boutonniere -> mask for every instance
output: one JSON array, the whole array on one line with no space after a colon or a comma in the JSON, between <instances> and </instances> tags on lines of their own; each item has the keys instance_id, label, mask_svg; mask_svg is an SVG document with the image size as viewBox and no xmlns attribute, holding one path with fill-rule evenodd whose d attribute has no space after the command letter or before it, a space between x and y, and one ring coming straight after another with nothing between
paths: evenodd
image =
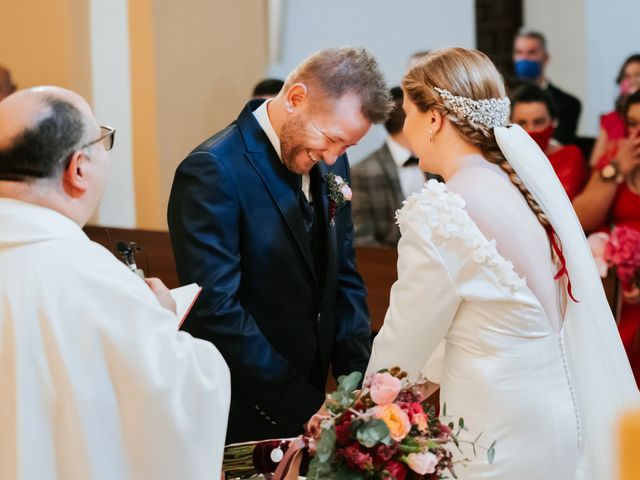
<instances>
[{"instance_id":1,"label":"boutonniere","mask_svg":"<svg viewBox=\"0 0 640 480\"><path fill-rule=\"evenodd\" d=\"M329 200L329 222L332 227L335 223L335 216L337 207L351 200L352 198L352 192L347 182L342 177L338 176L331 172L324 177L327 184L327 193Z\"/></svg>"}]
</instances>

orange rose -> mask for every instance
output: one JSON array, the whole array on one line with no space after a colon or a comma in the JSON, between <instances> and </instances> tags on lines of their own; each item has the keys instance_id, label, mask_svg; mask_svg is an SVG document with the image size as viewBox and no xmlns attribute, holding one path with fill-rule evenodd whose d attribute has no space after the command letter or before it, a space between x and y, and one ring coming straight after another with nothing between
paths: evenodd
<instances>
[{"instance_id":1,"label":"orange rose","mask_svg":"<svg viewBox=\"0 0 640 480\"><path fill-rule=\"evenodd\" d=\"M406 437L412 427L408 416L397 404L388 404L386 405L376 407L375 413L375 417L384 421L388 428L389 429L391 438L396 441L400 441Z\"/></svg>"}]
</instances>

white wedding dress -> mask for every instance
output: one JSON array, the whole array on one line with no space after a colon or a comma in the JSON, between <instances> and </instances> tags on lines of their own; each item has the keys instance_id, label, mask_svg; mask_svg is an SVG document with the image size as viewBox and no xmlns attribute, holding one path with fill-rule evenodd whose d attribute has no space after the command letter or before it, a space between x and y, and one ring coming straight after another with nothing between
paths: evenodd
<instances>
[{"instance_id":1,"label":"white wedding dress","mask_svg":"<svg viewBox=\"0 0 640 480\"><path fill-rule=\"evenodd\" d=\"M482 433L477 445L486 448L495 440L495 461L490 464L482 447L475 456L469 445L462 445L464 455L454 450L454 459L469 458L468 466L455 469L459 479L545 480L600 479L615 478L611 468L612 420L621 407L638 397L611 315L604 319L603 347L586 352L581 330L599 332L595 326L584 325L591 320L581 309L590 305L566 300L566 280L553 281L559 266L552 259L548 237L522 196L500 169L479 156L468 156L446 186L431 180L422 192L411 197L397 215L402 235L398 248L398 281L392 286L390 305L383 327L375 341L367 373L398 365L415 380L423 369L429 379L441 385L440 400L449 417L464 417L467 430L461 433L461 439L472 440ZM576 298L594 293L580 288L585 281L578 281L569 267ZM610 360L616 374L600 373L600 365ZM563 244L570 268L574 261L567 251L574 246ZM580 259L595 271L592 259ZM582 359L590 354L595 366Z\"/></svg>"}]
</instances>

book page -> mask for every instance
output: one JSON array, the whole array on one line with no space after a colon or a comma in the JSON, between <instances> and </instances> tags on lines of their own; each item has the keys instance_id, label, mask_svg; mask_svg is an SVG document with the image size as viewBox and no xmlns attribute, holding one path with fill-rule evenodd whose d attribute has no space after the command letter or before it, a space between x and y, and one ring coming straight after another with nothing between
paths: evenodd
<instances>
[{"instance_id":1,"label":"book page","mask_svg":"<svg viewBox=\"0 0 640 480\"><path fill-rule=\"evenodd\" d=\"M176 314L179 320L178 328L180 328L190 310L203 288L198 285L193 283L181 287L170 290L170 294L176 303Z\"/></svg>"}]
</instances>

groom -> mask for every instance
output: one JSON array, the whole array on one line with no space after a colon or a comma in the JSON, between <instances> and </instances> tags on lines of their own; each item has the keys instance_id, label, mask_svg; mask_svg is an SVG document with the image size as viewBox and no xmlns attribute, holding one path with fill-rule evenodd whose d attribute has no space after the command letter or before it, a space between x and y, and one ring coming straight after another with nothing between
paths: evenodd
<instances>
[{"instance_id":1,"label":"groom","mask_svg":"<svg viewBox=\"0 0 640 480\"><path fill-rule=\"evenodd\" d=\"M370 353L370 325L366 301L366 291L355 265L351 208L348 202L330 210L327 175L334 174L349 180L349 167L345 151L363 137L373 123L384 122L391 107L385 82L374 58L361 48L326 49L304 60L289 76L276 99L249 101L236 121L201 144L181 164L176 173L169 202L168 221L181 283L198 282L204 289L183 327L193 335L213 342L223 354L231 370L232 396L227 442L296 436L324 401L324 388L330 366L334 376L365 370Z\"/></svg>"}]
</instances>

